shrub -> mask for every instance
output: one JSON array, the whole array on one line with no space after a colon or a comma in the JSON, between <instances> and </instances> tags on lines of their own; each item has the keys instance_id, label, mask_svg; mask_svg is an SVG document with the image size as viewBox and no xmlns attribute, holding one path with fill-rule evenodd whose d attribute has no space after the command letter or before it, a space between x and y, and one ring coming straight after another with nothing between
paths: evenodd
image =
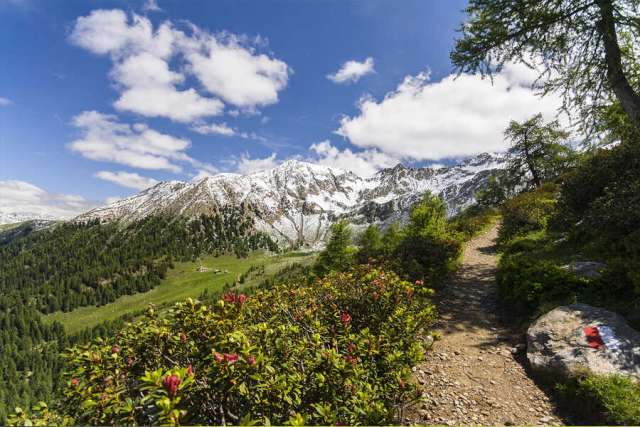
<instances>
[{"instance_id":1,"label":"shrub","mask_svg":"<svg viewBox=\"0 0 640 427\"><path fill-rule=\"evenodd\" d=\"M462 235L452 232L446 218L446 207L439 197L426 193L421 200L412 207L409 222L402 232L402 237L396 247L390 260L395 270L411 280L425 280L431 283L435 283L454 270L462 252Z\"/></svg>"},{"instance_id":2,"label":"shrub","mask_svg":"<svg viewBox=\"0 0 640 427\"><path fill-rule=\"evenodd\" d=\"M479 205L472 205L449 220L449 228L456 233L460 234L464 240L468 240L474 237L483 231L496 220L497 212L492 208L486 208Z\"/></svg>"},{"instance_id":3,"label":"shrub","mask_svg":"<svg viewBox=\"0 0 640 427\"><path fill-rule=\"evenodd\" d=\"M551 261L537 261L533 260L525 254L516 254L514 255L505 255L501 258L496 278L501 298L515 315L528 318L561 305L575 302L584 291L588 283L586 279L578 278L575 274L560 268Z\"/></svg>"},{"instance_id":4,"label":"shrub","mask_svg":"<svg viewBox=\"0 0 640 427\"><path fill-rule=\"evenodd\" d=\"M364 266L342 273L333 273L309 285L280 285L250 296L227 294L212 307L190 300L178 304L165 316L159 316L150 309L145 319L130 325L111 340L98 340L94 344L72 348L67 355L69 366L63 411L81 424L160 424L165 423L220 424L263 423L292 424L377 424L393 422L397 408L416 395L415 388L409 381L412 367L423 358L423 345L419 338L434 321L434 309L430 302L432 291L419 283L414 285L399 279L395 274Z\"/></svg>"},{"instance_id":5,"label":"shrub","mask_svg":"<svg viewBox=\"0 0 640 427\"><path fill-rule=\"evenodd\" d=\"M501 210L503 221L499 235L501 243L515 236L525 234L532 231L544 230L547 226L549 219L553 213L556 203L556 197L557 188L554 184L546 183L537 189L532 191L523 193L505 202L502 206Z\"/></svg>"},{"instance_id":6,"label":"shrub","mask_svg":"<svg viewBox=\"0 0 640 427\"><path fill-rule=\"evenodd\" d=\"M576 414L578 422L624 425L640 425L640 385L627 377L616 375L607 376L591 375L582 375L557 386L563 404Z\"/></svg>"}]
</instances>

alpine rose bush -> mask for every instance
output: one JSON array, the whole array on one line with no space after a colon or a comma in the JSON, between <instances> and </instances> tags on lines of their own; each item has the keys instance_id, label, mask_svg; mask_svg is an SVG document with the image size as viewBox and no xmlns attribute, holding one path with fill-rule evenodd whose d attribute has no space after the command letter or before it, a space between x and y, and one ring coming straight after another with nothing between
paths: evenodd
<instances>
[{"instance_id":1,"label":"alpine rose bush","mask_svg":"<svg viewBox=\"0 0 640 427\"><path fill-rule=\"evenodd\" d=\"M432 291L420 281L411 283L399 279L397 275L368 266L360 266L346 272L330 274L310 285L289 284L277 286L250 296L228 294L211 307L193 300L178 304L166 315L160 316L150 309L145 319L129 325L115 338L69 349L66 396L61 411L79 424L267 424L388 424L394 421L400 408L418 395L410 379L411 368L424 358L424 350L421 338L436 318L430 299Z\"/></svg>"}]
</instances>

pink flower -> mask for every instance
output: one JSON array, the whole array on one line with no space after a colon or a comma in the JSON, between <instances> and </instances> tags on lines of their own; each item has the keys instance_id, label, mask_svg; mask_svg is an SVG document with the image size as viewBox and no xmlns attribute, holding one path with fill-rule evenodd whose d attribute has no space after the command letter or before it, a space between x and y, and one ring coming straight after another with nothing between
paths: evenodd
<instances>
[{"instance_id":1,"label":"pink flower","mask_svg":"<svg viewBox=\"0 0 640 427\"><path fill-rule=\"evenodd\" d=\"M116 354L120 352L120 350L119 346L115 345L111 348L111 353L114 354Z\"/></svg>"},{"instance_id":2,"label":"pink flower","mask_svg":"<svg viewBox=\"0 0 640 427\"><path fill-rule=\"evenodd\" d=\"M187 375L192 376L194 375L194 371L192 366L190 363L187 368Z\"/></svg>"},{"instance_id":3,"label":"pink flower","mask_svg":"<svg viewBox=\"0 0 640 427\"><path fill-rule=\"evenodd\" d=\"M73 377L70 382L71 386L76 387L79 385L79 380L75 377Z\"/></svg>"},{"instance_id":4,"label":"pink flower","mask_svg":"<svg viewBox=\"0 0 640 427\"><path fill-rule=\"evenodd\" d=\"M180 334L180 340L182 344L183 342L183 344L187 342L187 336L183 333Z\"/></svg>"},{"instance_id":5,"label":"pink flower","mask_svg":"<svg viewBox=\"0 0 640 427\"><path fill-rule=\"evenodd\" d=\"M228 293L223 296L223 300L228 303L235 303L236 301L236 295L232 293Z\"/></svg>"},{"instance_id":6,"label":"pink flower","mask_svg":"<svg viewBox=\"0 0 640 427\"><path fill-rule=\"evenodd\" d=\"M252 355L249 355L246 360L248 365L252 367L256 365L256 357Z\"/></svg>"},{"instance_id":7,"label":"pink flower","mask_svg":"<svg viewBox=\"0 0 640 427\"><path fill-rule=\"evenodd\" d=\"M415 283L416 286L422 286L424 284L423 280L416 280Z\"/></svg>"},{"instance_id":8,"label":"pink flower","mask_svg":"<svg viewBox=\"0 0 640 427\"><path fill-rule=\"evenodd\" d=\"M170 397L174 397L178 390L179 385L181 384L181 379L177 375L168 375L163 379L162 384L165 389Z\"/></svg>"},{"instance_id":9,"label":"pink flower","mask_svg":"<svg viewBox=\"0 0 640 427\"><path fill-rule=\"evenodd\" d=\"M356 345L354 343L350 343L347 348L347 350L349 353L353 353L356 349Z\"/></svg>"},{"instance_id":10,"label":"pink flower","mask_svg":"<svg viewBox=\"0 0 640 427\"><path fill-rule=\"evenodd\" d=\"M351 355L347 355L343 358L348 362L350 362L354 368L357 363L357 357Z\"/></svg>"},{"instance_id":11,"label":"pink flower","mask_svg":"<svg viewBox=\"0 0 640 427\"><path fill-rule=\"evenodd\" d=\"M344 326L346 327L351 321L351 317L348 312L343 312L341 315L340 319Z\"/></svg>"},{"instance_id":12,"label":"pink flower","mask_svg":"<svg viewBox=\"0 0 640 427\"><path fill-rule=\"evenodd\" d=\"M236 353L232 353L228 354L228 353L224 355L224 360L230 364L233 364L237 362L239 358L239 357Z\"/></svg>"},{"instance_id":13,"label":"pink flower","mask_svg":"<svg viewBox=\"0 0 640 427\"><path fill-rule=\"evenodd\" d=\"M247 298L248 297L244 294L240 294L237 299L238 303L241 305L242 305L246 302Z\"/></svg>"},{"instance_id":14,"label":"pink flower","mask_svg":"<svg viewBox=\"0 0 640 427\"><path fill-rule=\"evenodd\" d=\"M221 363L224 359L223 355L217 352L214 352L214 360L219 363L220 361Z\"/></svg>"}]
</instances>

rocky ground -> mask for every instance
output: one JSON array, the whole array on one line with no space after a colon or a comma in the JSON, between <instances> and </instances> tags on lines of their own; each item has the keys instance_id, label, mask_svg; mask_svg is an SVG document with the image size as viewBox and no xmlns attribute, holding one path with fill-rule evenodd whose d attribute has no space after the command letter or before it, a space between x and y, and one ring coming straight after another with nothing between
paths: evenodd
<instances>
[{"instance_id":1,"label":"rocky ground","mask_svg":"<svg viewBox=\"0 0 640 427\"><path fill-rule=\"evenodd\" d=\"M558 425L563 423L554 412L554 406L545 392L528 376L522 363L525 358L525 348L522 335L516 333L503 322L499 313L495 283L497 226L488 232L470 241L466 247L462 266L452 281L437 299L440 318L437 330L443 338L435 342L424 363L415 368L415 379L422 390L422 400L404 412L404 423L457 425L461 424L506 425Z\"/></svg>"}]
</instances>

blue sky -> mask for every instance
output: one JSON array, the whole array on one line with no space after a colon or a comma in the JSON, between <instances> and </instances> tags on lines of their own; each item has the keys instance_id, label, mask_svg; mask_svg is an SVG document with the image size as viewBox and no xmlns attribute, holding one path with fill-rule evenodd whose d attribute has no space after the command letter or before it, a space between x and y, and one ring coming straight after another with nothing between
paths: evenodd
<instances>
[{"instance_id":1,"label":"blue sky","mask_svg":"<svg viewBox=\"0 0 640 427\"><path fill-rule=\"evenodd\" d=\"M130 195L161 179L189 180L220 172L250 173L293 158L346 168L363 175L399 162L418 165L451 162L458 158L505 148L500 133L511 119L521 119L540 110L549 116L555 108L556 99L539 100L531 91L532 72L520 66L507 67L493 84L476 76L453 77L449 56L458 27L463 20L464 1L375 1L306 0L268 1L90 1L0 0L0 51L3 57L0 78L0 192L6 205L52 205L72 211L115 197Z\"/></svg>"}]
</instances>

